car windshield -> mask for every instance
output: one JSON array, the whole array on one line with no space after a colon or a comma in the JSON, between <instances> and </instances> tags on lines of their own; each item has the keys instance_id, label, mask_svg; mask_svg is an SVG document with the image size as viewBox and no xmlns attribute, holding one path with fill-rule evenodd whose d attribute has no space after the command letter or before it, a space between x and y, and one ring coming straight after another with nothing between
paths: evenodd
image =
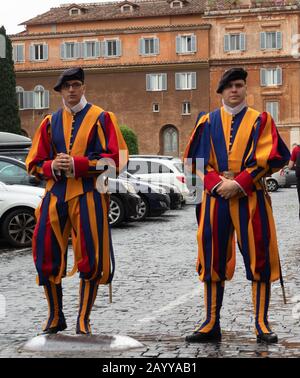
<instances>
[{"instance_id":1,"label":"car windshield","mask_svg":"<svg viewBox=\"0 0 300 378\"><path fill-rule=\"evenodd\" d=\"M184 164L182 162L178 163L180 162L174 164L174 165L182 174L184 171Z\"/></svg>"}]
</instances>

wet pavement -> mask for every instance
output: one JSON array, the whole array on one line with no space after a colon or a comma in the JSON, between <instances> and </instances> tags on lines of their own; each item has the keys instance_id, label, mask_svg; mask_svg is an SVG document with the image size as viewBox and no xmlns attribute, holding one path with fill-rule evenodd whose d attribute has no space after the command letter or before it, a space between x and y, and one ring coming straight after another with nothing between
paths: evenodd
<instances>
[{"instance_id":1,"label":"wet pavement","mask_svg":"<svg viewBox=\"0 0 300 378\"><path fill-rule=\"evenodd\" d=\"M300 357L300 254L298 209L296 189L284 189L272 194L272 198L277 228L283 273L288 303L284 305L279 282L273 283L269 317L272 328L278 335L280 343L272 345L257 344L254 333L254 318L252 313L251 292L251 283L246 280L241 255L237 252L237 264L235 274L232 281L226 282L224 300L221 316L221 325L223 332L222 342L215 344L185 344L184 337L192 331L196 323L204 317L203 305L203 285L199 283L195 268L197 250L196 241L196 225L194 207L188 206L181 210L170 211L161 217L150 219L141 223L131 223L117 229L113 229L113 238L116 261L116 271L113 283L113 303L109 304L108 287L101 285L91 317L92 332L97 335L122 335L131 337L142 343L143 347L121 351L79 351L39 352L25 351L23 347L26 342L40 332L42 323L47 315L47 308L42 288L35 285L35 273L30 250L15 250L6 248L5 244L0 242L0 321L0 357L167 357ZM63 280L64 296L64 310L69 328L62 334L75 335L76 315L78 304L78 277L74 277Z\"/></svg>"}]
</instances>

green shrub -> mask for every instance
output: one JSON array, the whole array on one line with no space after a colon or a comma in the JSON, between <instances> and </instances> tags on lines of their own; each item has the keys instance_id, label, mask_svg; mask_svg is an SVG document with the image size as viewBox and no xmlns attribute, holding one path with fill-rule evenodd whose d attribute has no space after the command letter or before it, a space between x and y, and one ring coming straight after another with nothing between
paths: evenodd
<instances>
[{"instance_id":1,"label":"green shrub","mask_svg":"<svg viewBox=\"0 0 300 378\"><path fill-rule=\"evenodd\" d=\"M138 148L138 142L137 137L133 130L129 128L129 127L125 125L121 125L120 128L121 131L127 145L128 146L129 154L134 155L132 154L137 154L139 153Z\"/></svg>"}]
</instances>

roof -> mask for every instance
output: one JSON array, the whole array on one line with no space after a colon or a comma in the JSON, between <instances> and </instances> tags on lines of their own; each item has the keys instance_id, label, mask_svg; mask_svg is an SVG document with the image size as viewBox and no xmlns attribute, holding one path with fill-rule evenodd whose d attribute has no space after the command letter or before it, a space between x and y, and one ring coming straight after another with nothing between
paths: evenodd
<instances>
[{"instance_id":1,"label":"roof","mask_svg":"<svg viewBox=\"0 0 300 378\"><path fill-rule=\"evenodd\" d=\"M130 1L122 1L106 3L66 4L51 9L47 12L42 14L22 23L21 25L35 25L48 24L71 23L117 19L122 19L148 17L153 17L171 15L182 15L203 13L205 8L206 0L181 0L184 6L171 8L169 0L132 0ZM128 12L122 12L121 7L127 3L135 4L132 11ZM77 8L81 10L80 14L76 15L70 15L69 12L71 8Z\"/></svg>"}]
</instances>

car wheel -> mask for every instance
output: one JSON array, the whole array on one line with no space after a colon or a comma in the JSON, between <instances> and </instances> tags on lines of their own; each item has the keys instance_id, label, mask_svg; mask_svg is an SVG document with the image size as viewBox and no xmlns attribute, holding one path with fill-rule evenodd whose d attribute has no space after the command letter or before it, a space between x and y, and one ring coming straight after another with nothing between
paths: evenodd
<instances>
[{"instance_id":1,"label":"car wheel","mask_svg":"<svg viewBox=\"0 0 300 378\"><path fill-rule=\"evenodd\" d=\"M274 192L278 190L279 186L276 180L272 179L268 179L270 180L267 180L267 190L270 192Z\"/></svg>"},{"instance_id":2,"label":"car wheel","mask_svg":"<svg viewBox=\"0 0 300 378\"><path fill-rule=\"evenodd\" d=\"M110 199L109 219L109 224L112 226L116 226L120 224L124 219L125 213L124 206L121 200L117 197L111 194Z\"/></svg>"},{"instance_id":3,"label":"car wheel","mask_svg":"<svg viewBox=\"0 0 300 378\"><path fill-rule=\"evenodd\" d=\"M3 236L9 244L15 247L29 247L31 246L34 229L36 222L34 214L34 211L30 209L21 208L13 211L8 214L5 218L2 225L2 234Z\"/></svg>"},{"instance_id":4,"label":"car wheel","mask_svg":"<svg viewBox=\"0 0 300 378\"><path fill-rule=\"evenodd\" d=\"M144 220L149 214L149 205L147 200L142 196L141 195L141 199L138 214L134 216L131 216L132 219L140 221Z\"/></svg>"}]
</instances>

